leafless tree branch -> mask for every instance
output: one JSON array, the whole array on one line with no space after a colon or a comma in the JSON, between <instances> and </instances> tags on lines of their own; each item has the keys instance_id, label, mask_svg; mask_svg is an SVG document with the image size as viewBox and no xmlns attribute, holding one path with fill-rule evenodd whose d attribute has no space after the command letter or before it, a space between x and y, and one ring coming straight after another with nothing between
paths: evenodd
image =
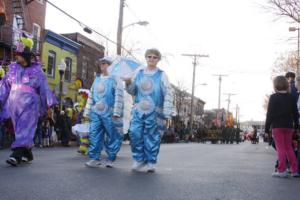
<instances>
[{"instance_id":1,"label":"leafless tree branch","mask_svg":"<svg viewBox=\"0 0 300 200\"><path fill-rule=\"evenodd\" d=\"M264 7L270 10L273 10L276 15L280 16L284 16L289 18L298 23L300 23L300 5L299 0L270 0L268 1L269 5Z\"/></svg>"}]
</instances>

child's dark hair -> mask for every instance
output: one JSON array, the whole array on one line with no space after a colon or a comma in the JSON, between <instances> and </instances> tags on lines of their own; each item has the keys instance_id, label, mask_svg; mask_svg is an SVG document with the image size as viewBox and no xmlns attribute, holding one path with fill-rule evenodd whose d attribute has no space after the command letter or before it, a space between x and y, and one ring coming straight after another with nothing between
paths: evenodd
<instances>
[{"instance_id":1,"label":"child's dark hair","mask_svg":"<svg viewBox=\"0 0 300 200\"><path fill-rule=\"evenodd\" d=\"M279 76L275 77L275 78L273 82L274 88L277 91L287 91L289 88L289 84L287 80L284 76Z\"/></svg>"},{"instance_id":2,"label":"child's dark hair","mask_svg":"<svg viewBox=\"0 0 300 200\"><path fill-rule=\"evenodd\" d=\"M294 72L287 72L285 75L285 76L287 79L290 78L295 79L296 76Z\"/></svg>"}]
</instances>

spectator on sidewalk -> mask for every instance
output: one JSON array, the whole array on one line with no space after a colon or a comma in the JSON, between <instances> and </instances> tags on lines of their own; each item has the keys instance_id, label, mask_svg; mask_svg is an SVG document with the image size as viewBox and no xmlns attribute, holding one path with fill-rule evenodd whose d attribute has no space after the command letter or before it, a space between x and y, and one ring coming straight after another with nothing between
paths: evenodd
<instances>
[{"instance_id":1,"label":"spectator on sidewalk","mask_svg":"<svg viewBox=\"0 0 300 200\"><path fill-rule=\"evenodd\" d=\"M297 107L296 99L288 92L289 88L289 84L287 80L284 76L277 76L273 82L275 93L271 95L269 100L266 119L265 129L265 133L269 133L271 126L272 128L272 134L275 142L279 164L278 167L278 171L272 174L272 176L284 178L288 176L286 169L286 156L288 159L288 161L291 167L292 177L299 177L298 170L298 166L296 158L292 146L292 141L293 131L298 129L298 125L299 115Z\"/></svg>"},{"instance_id":2,"label":"spectator on sidewalk","mask_svg":"<svg viewBox=\"0 0 300 200\"><path fill-rule=\"evenodd\" d=\"M54 141L52 141L52 136L54 128L55 121L54 119L53 110L52 108L48 109L47 114L47 115L46 119L49 124L47 131L48 132L49 142L49 146L53 146L54 145Z\"/></svg>"},{"instance_id":3,"label":"spectator on sidewalk","mask_svg":"<svg viewBox=\"0 0 300 200\"><path fill-rule=\"evenodd\" d=\"M35 133L34 139L35 145L36 147L41 148L42 148L42 144L43 134L42 129L43 117L39 117L36 130Z\"/></svg>"},{"instance_id":4,"label":"spectator on sidewalk","mask_svg":"<svg viewBox=\"0 0 300 200\"><path fill-rule=\"evenodd\" d=\"M48 131L50 127L50 124L48 120L47 119L46 117L43 121L42 126L42 133L43 143L43 147L49 147L50 145L50 138L49 131Z\"/></svg>"},{"instance_id":5,"label":"spectator on sidewalk","mask_svg":"<svg viewBox=\"0 0 300 200\"><path fill-rule=\"evenodd\" d=\"M298 100L298 96L299 96L295 83L295 78L296 76L294 72L287 72L285 76L285 77L287 80L289 84L289 90L288 90L296 100Z\"/></svg>"},{"instance_id":6,"label":"spectator on sidewalk","mask_svg":"<svg viewBox=\"0 0 300 200\"><path fill-rule=\"evenodd\" d=\"M64 110L62 110L58 118L58 126L61 137L61 142L62 146L69 147L69 142L71 133L72 123L71 125L71 120Z\"/></svg>"}]
</instances>

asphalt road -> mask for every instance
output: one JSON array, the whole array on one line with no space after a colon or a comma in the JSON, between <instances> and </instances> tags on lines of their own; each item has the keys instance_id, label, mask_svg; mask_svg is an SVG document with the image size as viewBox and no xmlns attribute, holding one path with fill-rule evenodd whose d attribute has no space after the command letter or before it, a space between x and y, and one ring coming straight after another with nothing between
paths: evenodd
<instances>
[{"instance_id":1,"label":"asphalt road","mask_svg":"<svg viewBox=\"0 0 300 200\"><path fill-rule=\"evenodd\" d=\"M88 168L83 165L88 159L84 156L78 155L75 148L62 148L34 149L35 160L30 164L26 164L15 168L7 166L4 159L10 154L8 150L0 150L0 200L111 200L119 200L123 199L134 200L186 200L190 199L219 200L286 200L300 200L300 178L294 178L281 179L271 177L276 159L274 150L263 143L256 145L248 143L228 145L188 143L190 144L162 144L156 173L150 174L145 172L133 173L130 169L132 163L129 145L123 145L114 169L110 169L102 167L97 169Z\"/></svg>"}]
</instances>

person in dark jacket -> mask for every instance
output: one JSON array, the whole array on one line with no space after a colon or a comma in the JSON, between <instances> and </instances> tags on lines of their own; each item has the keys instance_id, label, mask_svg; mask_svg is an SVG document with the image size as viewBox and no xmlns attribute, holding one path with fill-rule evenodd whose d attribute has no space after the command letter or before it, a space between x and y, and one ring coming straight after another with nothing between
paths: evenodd
<instances>
[{"instance_id":1,"label":"person in dark jacket","mask_svg":"<svg viewBox=\"0 0 300 200\"><path fill-rule=\"evenodd\" d=\"M296 97L296 101L298 100L299 94L295 84L295 77L296 77L295 73L291 72L287 72L285 76L285 77L287 80L289 84L289 90L288 90L292 95L295 99Z\"/></svg>"},{"instance_id":2,"label":"person in dark jacket","mask_svg":"<svg viewBox=\"0 0 300 200\"><path fill-rule=\"evenodd\" d=\"M71 134L71 129L72 127L71 120L67 114L66 115L65 111L61 111L61 112L58 118L58 126L61 137L61 142L62 146L69 147L69 142Z\"/></svg>"},{"instance_id":3,"label":"person in dark jacket","mask_svg":"<svg viewBox=\"0 0 300 200\"><path fill-rule=\"evenodd\" d=\"M275 177L280 177L284 178L288 176L286 169L286 156L291 167L292 177L299 177L298 170L298 166L296 158L292 146L292 141L293 131L298 131L298 121L299 115L295 98L288 92L289 88L289 84L287 80L284 76L277 76L274 80L273 84L274 84L275 93L271 95L269 100L265 128L265 133L269 134L269 132L272 127L272 135L275 142L279 164L278 167L278 171L271 175Z\"/></svg>"}]
</instances>

